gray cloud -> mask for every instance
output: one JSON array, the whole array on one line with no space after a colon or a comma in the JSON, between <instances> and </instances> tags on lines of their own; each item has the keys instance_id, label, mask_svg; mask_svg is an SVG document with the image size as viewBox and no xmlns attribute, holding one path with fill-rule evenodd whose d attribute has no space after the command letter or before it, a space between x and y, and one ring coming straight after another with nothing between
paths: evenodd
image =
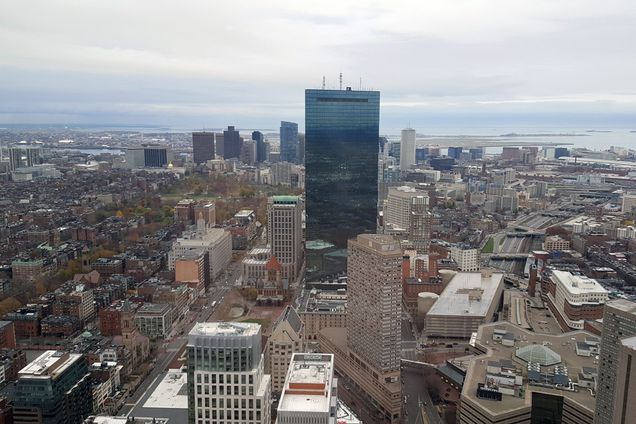
<instances>
[{"instance_id":1,"label":"gray cloud","mask_svg":"<svg viewBox=\"0 0 636 424\"><path fill-rule=\"evenodd\" d=\"M382 90L384 127L392 127L407 117L427 121L435 117L446 120L501 116L573 119L577 116L619 117L627 126L636 112L636 48L631 40L636 39L636 3L631 0L550 0L396 1L333 1L309 2L287 1L123 1L26 0L0 6L0 123L65 122L94 123L108 122L222 126L231 123L248 127L275 127L280 119L303 120L303 89L320 86L324 74L329 86L337 86L337 74L343 71L346 85L360 86Z\"/></svg>"}]
</instances>

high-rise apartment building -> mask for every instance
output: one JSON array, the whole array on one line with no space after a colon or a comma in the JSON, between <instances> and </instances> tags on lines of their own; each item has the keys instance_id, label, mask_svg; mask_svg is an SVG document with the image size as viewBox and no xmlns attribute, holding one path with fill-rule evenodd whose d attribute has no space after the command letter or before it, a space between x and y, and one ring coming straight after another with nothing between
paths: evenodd
<instances>
[{"instance_id":1,"label":"high-rise apartment building","mask_svg":"<svg viewBox=\"0 0 636 424\"><path fill-rule=\"evenodd\" d=\"M458 266L459 270L467 272L476 271L480 270L481 261L480 250L476 248L472 248L468 246L460 245L451 247L451 258Z\"/></svg>"},{"instance_id":2,"label":"high-rise apartment building","mask_svg":"<svg viewBox=\"0 0 636 424\"><path fill-rule=\"evenodd\" d=\"M256 145L256 162L259 163L266 161L266 147L263 133L259 131L252 131L252 139Z\"/></svg>"},{"instance_id":3,"label":"high-rise apartment building","mask_svg":"<svg viewBox=\"0 0 636 424\"><path fill-rule=\"evenodd\" d=\"M271 375L272 392L280 394L285 384L285 379L291 359L293 354L303 351L304 328L304 324L296 311L292 306L288 305L283 312L272 326L271 333L267 341L267 348L265 354L265 372Z\"/></svg>"},{"instance_id":4,"label":"high-rise apartment building","mask_svg":"<svg viewBox=\"0 0 636 424\"><path fill-rule=\"evenodd\" d=\"M305 93L305 119L306 125L305 144L306 196L306 240L311 241L322 240L341 249L346 249L348 239L362 233L374 233L377 228L379 126L380 93L375 91L332 90L308 89Z\"/></svg>"},{"instance_id":5,"label":"high-rise apartment building","mask_svg":"<svg viewBox=\"0 0 636 424\"><path fill-rule=\"evenodd\" d=\"M383 224L385 233L405 235L419 254L427 254L430 241L431 214L428 209L429 201L428 193L408 186L403 186L399 187L389 187L384 211Z\"/></svg>"},{"instance_id":6,"label":"high-rise apartment building","mask_svg":"<svg viewBox=\"0 0 636 424\"><path fill-rule=\"evenodd\" d=\"M619 352L621 348L621 340L636 336L636 303L622 299L605 302L598 374L595 415L594 424L610 424L618 422L614 416L614 401L620 402L625 392L621 393L617 391L617 380L622 376L618 374L619 362Z\"/></svg>"},{"instance_id":7,"label":"high-rise apartment building","mask_svg":"<svg viewBox=\"0 0 636 424\"><path fill-rule=\"evenodd\" d=\"M270 376L264 373L260 325L252 323L211 322L197 323L188 336L187 355L188 413L190 424L222 423L267 424L271 422L270 399L271 395Z\"/></svg>"},{"instance_id":8,"label":"high-rise apartment building","mask_svg":"<svg viewBox=\"0 0 636 424\"><path fill-rule=\"evenodd\" d=\"M203 219L197 219L198 230L185 232L181 238L177 238L173 243L172 248L168 255L168 263L170 271L175 269L175 263L178 258L195 254L206 252L208 253L208 259L209 271L208 278L210 282L217 278L225 269L231 260L232 254L232 237L230 232L224 229L207 227Z\"/></svg>"},{"instance_id":9,"label":"high-rise apartment building","mask_svg":"<svg viewBox=\"0 0 636 424\"><path fill-rule=\"evenodd\" d=\"M298 124L293 122L281 121L280 130L280 160L285 162L296 163L297 161L298 139Z\"/></svg>"},{"instance_id":10,"label":"high-rise apartment building","mask_svg":"<svg viewBox=\"0 0 636 424\"><path fill-rule=\"evenodd\" d=\"M410 167L416 163L415 150L416 130L411 128L401 130L400 157L400 168L402 171L406 171L410 169Z\"/></svg>"},{"instance_id":11,"label":"high-rise apartment building","mask_svg":"<svg viewBox=\"0 0 636 424\"><path fill-rule=\"evenodd\" d=\"M30 167L41 163L41 156L42 150L39 145L30 145L26 144L24 145L16 145L8 147L9 161L9 170L14 171L19 168Z\"/></svg>"},{"instance_id":12,"label":"high-rise apartment building","mask_svg":"<svg viewBox=\"0 0 636 424\"><path fill-rule=\"evenodd\" d=\"M402 252L398 241L389 235L365 234L350 240L347 264L348 279L347 290L348 303L347 307L348 347L376 369L384 372L399 370L401 346L401 276Z\"/></svg>"},{"instance_id":13,"label":"high-rise apartment building","mask_svg":"<svg viewBox=\"0 0 636 424\"><path fill-rule=\"evenodd\" d=\"M17 381L11 391L11 397L13 404L13 423L68 424L81 424L86 417L92 413L92 399L90 375L86 360L83 355L50 350L43 353L19 372Z\"/></svg>"},{"instance_id":14,"label":"high-rise apartment building","mask_svg":"<svg viewBox=\"0 0 636 424\"><path fill-rule=\"evenodd\" d=\"M204 163L215 158L215 144L214 132L192 132L193 156L193 161L197 164Z\"/></svg>"},{"instance_id":15,"label":"high-rise apartment building","mask_svg":"<svg viewBox=\"0 0 636 424\"><path fill-rule=\"evenodd\" d=\"M272 254L282 266L282 277L287 279L291 282L294 281L298 274L302 265L303 255L302 238L303 234L302 223L302 213L303 207L301 198L298 196L274 196L268 199L268 222L267 235Z\"/></svg>"},{"instance_id":16,"label":"high-rise apartment building","mask_svg":"<svg viewBox=\"0 0 636 424\"><path fill-rule=\"evenodd\" d=\"M337 380L334 376L334 356L330 354L295 353L291 359L287 372L277 411L277 424L297 424L301 423L322 424L332 424L340 422L337 418Z\"/></svg>"},{"instance_id":17,"label":"high-rise apartment building","mask_svg":"<svg viewBox=\"0 0 636 424\"><path fill-rule=\"evenodd\" d=\"M240 158L242 149L243 142L243 138L240 136L239 131L235 130L235 126L228 126L227 130L223 130L223 142L224 146L223 151L223 158L226 159L236 158Z\"/></svg>"}]
</instances>

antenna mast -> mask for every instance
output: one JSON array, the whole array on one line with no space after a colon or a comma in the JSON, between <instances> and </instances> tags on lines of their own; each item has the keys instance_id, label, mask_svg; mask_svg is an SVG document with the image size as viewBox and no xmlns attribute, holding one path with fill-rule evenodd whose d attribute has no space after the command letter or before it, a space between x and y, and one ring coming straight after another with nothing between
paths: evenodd
<instances>
[{"instance_id":1,"label":"antenna mast","mask_svg":"<svg viewBox=\"0 0 636 424\"><path fill-rule=\"evenodd\" d=\"M326 80L324 75L323 74L322 81L322 88L324 91L326 84Z\"/></svg>"},{"instance_id":2,"label":"antenna mast","mask_svg":"<svg viewBox=\"0 0 636 424\"><path fill-rule=\"evenodd\" d=\"M340 72L339 79L339 89L342 90L342 72Z\"/></svg>"}]
</instances>

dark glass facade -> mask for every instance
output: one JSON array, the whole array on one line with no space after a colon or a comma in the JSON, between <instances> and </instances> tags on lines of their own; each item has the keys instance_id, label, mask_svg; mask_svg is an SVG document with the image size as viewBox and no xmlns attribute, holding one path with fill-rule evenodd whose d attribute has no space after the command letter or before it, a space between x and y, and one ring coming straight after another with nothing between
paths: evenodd
<instances>
[{"instance_id":1,"label":"dark glass facade","mask_svg":"<svg viewBox=\"0 0 636 424\"><path fill-rule=\"evenodd\" d=\"M285 162L296 163L297 161L298 139L298 124L293 122L281 121L280 130L280 160Z\"/></svg>"},{"instance_id":2,"label":"dark glass facade","mask_svg":"<svg viewBox=\"0 0 636 424\"><path fill-rule=\"evenodd\" d=\"M223 154L224 159L239 158L242 149L243 141L242 137L240 137L239 131L235 130L235 126L228 126L228 129L223 132L223 141L224 145Z\"/></svg>"},{"instance_id":3,"label":"dark glass facade","mask_svg":"<svg viewBox=\"0 0 636 424\"><path fill-rule=\"evenodd\" d=\"M144 147L144 162L146 167L164 167L168 165L168 156L166 148L156 147Z\"/></svg>"},{"instance_id":4,"label":"dark glass facade","mask_svg":"<svg viewBox=\"0 0 636 424\"><path fill-rule=\"evenodd\" d=\"M252 139L256 145L256 162L260 163L266 161L266 148L264 140L264 136L262 132L258 131L252 131Z\"/></svg>"},{"instance_id":5,"label":"dark glass facade","mask_svg":"<svg viewBox=\"0 0 636 424\"><path fill-rule=\"evenodd\" d=\"M193 161L198 164L207 162L209 160L213 160L215 156L214 136L214 132L192 132L193 154Z\"/></svg>"},{"instance_id":6,"label":"dark glass facade","mask_svg":"<svg viewBox=\"0 0 636 424\"><path fill-rule=\"evenodd\" d=\"M377 225L379 124L379 113L380 93L375 91L328 90L310 89L305 91L305 119L306 125L305 140L306 194L306 241L323 240L340 249L346 249L348 239L362 233L375 233Z\"/></svg>"}]
</instances>

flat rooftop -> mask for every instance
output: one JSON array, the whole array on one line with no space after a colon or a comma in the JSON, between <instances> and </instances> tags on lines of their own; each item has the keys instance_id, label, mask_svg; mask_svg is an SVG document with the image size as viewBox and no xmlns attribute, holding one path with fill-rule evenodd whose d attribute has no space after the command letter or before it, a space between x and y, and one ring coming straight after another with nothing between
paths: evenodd
<instances>
[{"instance_id":1,"label":"flat rooftop","mask_svg":"<svg viewBox=\"0 0 636 424\"><path fill-rule=\"evenodd\" d=\"M82 359L82 354L71 354L61 351L47 350L21 370L19 372L19 377L38 378L55 378L62 373L73 363Z\"/></svg>"},{"instance_id":2,"label":"flat rooftop","mask_svg":"<svg viewBox=\"0 0 636 424\"><path fill-rule=\"evenodd\" d=\"M483 274L480 272L460 272L453 277L428 313L427 315L442 315L446 316L453 315L460 315L485 316L497 293L503 282L504 273Z\"/></svg>"},{"instance_id":3,"label":"flat rooftop","mask_svg":"<svg viewBox=\"0 0 636 424\"><path fill-rule=\"evenodd\" d=\"M532 392L538 392L561 396L579 404L581 408L593 413L596 400L587 389L582 387L575 391L562 390L552 387L536 386L528 384L527 375L527 363L520 358L516 357L517 350L526 346L539 345L544 345L560 356L560 364L567 367L569 378L576 382L578 374L582 372L584 368L596 370L595 356L578 356L575 351L577 343L592 339L599 340L597 337L585 331L575 331L558 335L539 334L522 329L507 322L497 322L480 326L475 343L481 347L487 349L487 354L475 357L469 364L462 391L462 398L467 398L495 416L515 410L519 408L531 406ZM476 396L478 383L485 383L488 363L497 362L502 360L512 361L519 375L523 375L523 386L526 394L522 397L503 394L501 401L482 399ZM493 340L493 334L497 330L504 330L515 335L514 346L509 347ZM542 367L542 371L553 369L555 365Z\"/></svg>"},{"instance_id":4,"label":"flat rooftop","mask_svg":"<svg viewBox=\"0 0 636 424\"><path fill-rule=\"evenodd\" d=\"M294 354L290 363L284 388L280 399L278 411L296 411L329 412L331 387L334 370L334 358L332 354Z\"/></svg>"},{"instance_id":5,"label":"flat rooftop","mask_svg":"<svg viewBox=\"0 0 636 424\"><path fill-rule=\"evenodd\" d=\"M256 323L232 322L204 322L202 323L197 323L192 329L189 334L195 336L225 336L229 337L238 336L251 336L260 332L260 325Z\"/></svg>"},{"instance_id":6,"label":"flat rooftop","mask_svg":"<svg viewBox=\"0 0 636 424\"><path fill-rule=\"evenodd\" d=\"M609 292L594 279L580 275L575 275L567 271L553 270L552 274L571 294L576 295L593 293L606 294Z\"/></svg>"}]
</instances>

